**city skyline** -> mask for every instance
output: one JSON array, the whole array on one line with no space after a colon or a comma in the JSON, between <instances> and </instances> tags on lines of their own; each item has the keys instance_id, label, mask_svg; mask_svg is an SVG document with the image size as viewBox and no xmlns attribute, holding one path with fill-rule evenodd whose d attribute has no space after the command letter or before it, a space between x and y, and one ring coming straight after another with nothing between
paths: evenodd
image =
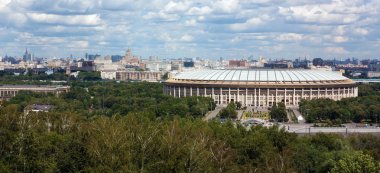
<instances>
[{"instance_id":1,"label":"city skyline","mask_svg":"<svg viewBox=\"0 0 380 173\"><path fill-rule=\"evenodd\" d=\"M262 56L270 58L290 58L305 57L344 58L348 57L365 58L378 58L378 52L380 45L379 29L380 2L374 0L370 1L359 0L351 1L334 0L292 1L263 0L252 2L245 0L189 1L154 0L150 1L134 1L76 0L72 1L60 0L55 1L41 0L0 0L0 56L11 55L21 55L27 47L37 57L67 57L71 55L82 57L86 52L104 55L123 54L129 46L138 55L145 57L152 55L164 58L197 57L216 59L222 57L229 59L252 56L257 57Z\"/></svg>"}]
</instances>

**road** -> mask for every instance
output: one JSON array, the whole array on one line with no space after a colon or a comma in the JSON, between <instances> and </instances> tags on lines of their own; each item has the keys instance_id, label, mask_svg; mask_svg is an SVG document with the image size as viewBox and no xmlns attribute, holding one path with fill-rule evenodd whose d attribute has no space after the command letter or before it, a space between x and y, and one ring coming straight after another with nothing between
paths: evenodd
<instances>
[{"instance_id":1,"label":"road","mask_svg":"<svg viewBox=\"0 0 380 173\"><path fill-rule=\"evenodd\" d=\"M306 134L325 133L339 133L343 134L360 133L376 133L380 134L380 128L378 127L356 127L351 124L344 125L347 127L312 127L313 124L282 124L281 126L285 128L285 130L289 132L293 132L299 134Z\"/></svg>"},{"instance_id":2,"label":"road","mask_svg":"<svg viewBox=\"0 0 380 173\"><path fill-rule=\"evenodd\" d=\"M292 109L294 113L298 120L298 123L301 124L305 124L305 120L302 115L299 111L298 109Z\"/></svg>"},{"instance_id":3,"label":"road","mask_svg":"<svg viewBox=\"0 0 380 173\"><path fill-rule=\"evenodd\" d=\"M216 109L206 114L206 116L202 119L205 121L207 121L216 117L220 111L221 110L224 108L222 106L218 106L215 108Z\"/></svg>"}]
</instances>

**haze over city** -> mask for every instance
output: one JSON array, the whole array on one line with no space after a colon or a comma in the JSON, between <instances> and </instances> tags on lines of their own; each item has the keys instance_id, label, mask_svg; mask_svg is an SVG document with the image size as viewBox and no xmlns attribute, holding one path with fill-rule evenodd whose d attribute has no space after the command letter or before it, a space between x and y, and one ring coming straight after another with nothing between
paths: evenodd
<instances>
[{"instance_id":1,"label":"haze over city","mask_svg":"<svg viewBox=\"0 0 380 173\"><path fill-rule=\"evenodd\" d=\"M104 55L123 54L127 48L132 48L135 53L144 57L157 56L164 58L197 57L216 59L220 57L229 58L255 57L284 58L292 59L300 57L344 58L348 57L365 58L378 58L378 51L380 47L379 24L380 10L380 1L374 0L354 0L350 1L338 0L290 0L285 2L277 0L260 0L256 1L244 0L188 1L152 0L146 1L111 0L0 0L0 55L21 56L27 47L32 52L38 57L67 57L71 55L83 57L86 52Z\"/></svg>"}]
</instances>

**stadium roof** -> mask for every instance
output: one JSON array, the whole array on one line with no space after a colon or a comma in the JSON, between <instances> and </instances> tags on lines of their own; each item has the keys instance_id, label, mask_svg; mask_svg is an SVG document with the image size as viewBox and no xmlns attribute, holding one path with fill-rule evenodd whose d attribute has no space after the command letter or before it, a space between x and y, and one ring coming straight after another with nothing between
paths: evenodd
<instances>
[{"instance_id":1,"label":"stadium roof","mask_svg":"<svg viewBox=\"0 0 380 173\"><path fill-rule=\"evenodd\" d=\"M327 71L317 70L307 70L291 69L287 70L279 69L250 69L248 70L201 70L188 72L184 72L176 74L173 78L175 80L184 80L207 81L229 81L233 82L237 81L246 82L309 82L332 81L343 81L349 79L345 77L338 72Z\"/></svg>"}]
</instances>

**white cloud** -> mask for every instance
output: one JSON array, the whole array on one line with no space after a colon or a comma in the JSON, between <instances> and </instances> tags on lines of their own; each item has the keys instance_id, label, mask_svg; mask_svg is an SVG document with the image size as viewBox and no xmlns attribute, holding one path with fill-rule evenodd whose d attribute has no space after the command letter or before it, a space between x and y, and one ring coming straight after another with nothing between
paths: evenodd
<instances>
[{"instance_id":1,"label":"white cloud","mask_svg":"<svg viewBox=\"0 0 380 173\"><path fill-rule=\"evenodd\" d=\"M217 11L225 13L231 13L235 12L240 8L239 1L240 0L217 0L214 4L214 6L213 6Z\"/></svg>"},{"instance_id":2,"label":"white cloud","mask_svg":"<svg viewBox=\"0 0 380 173\"><path fill-rule=\"evenodd\" d=\"M347 29L346 30L347 26L343 25L339 26L335 29L335 31L334 32L338 35L344 35L345 34Z\"/></svg>"},{"instance_id":3,"label":"white cloud","mask_svg":"<svg viewBox=\"0 0 380 173\"><path fill-rule=\"evenodd\" d=\"M205 19L205 16L198 16L197 20L200 21L205 21L206 17Z\"/></svg>"},{"instance_id":4,"label":"white cloud","mask_svg":"<svg viewBox=\"0 0 380 173\"><path fill-rule=\"evenodd\" d=\"M287 57L300 57L299 53L305 50L313 56L323 57L332 54L336 57L370 55L377 57L378 44L374 40L379 40L380 0L291 0L287 1L273 0L148 0L6 0L0 0L0 54L5 54L4 50L11 50L10 53L17 55L20 47L33 47L42 54L46 54L46 48L51 48L52 52L66 56L72 52L83 56L84 49L90 53L115 54L129 46L133 47L137 54L147 55L171 55L168 57L199 56L226 57L240 54L245 56L245 52L259 52L280 57L283 55ZM280 51L284 46L283 53L271 53L275 45L282 45L275 48ZM191 47L198 52L206 52L199 55L182 47ZM58 49L68 45L74 45L82 48ZM168 49L176 51L165 54ZM209 51L217 48L221 51ZM286 52L289 48L293 48L291 52ZM139 49L145 51L137 53Z\"/></svg>"},{"instance_id":5,"label":"white cloud","mask_svg":"<svg viewBox=\"0 0 380 173\"><path fill-rule=\"evenodd\" d=\"M283 46L285 45L277 45L273 46L260 46L259 49L260 50L267 52L274 52L272 51L278 52L283 51L285 47Z\"/></svg>"},{"instance_id":6,"label":"white cloud","mask_svg":"<svg viewBox=\"0 0 380 173\"><path fill-rule=\"evenodd\" d=\"M276 40L283 41L300 41L304 39L304 38L303 34L291 33L287 33L283 34L280 34L276 39Z\"/></svg>"},{"instance_id":7,"label":"white cloud","mask_svg":"<svg viewBox=\"0 0 380 173\"><path fill-rule=\"evenodd\" d=\"M173 41L173 38L167 33L162 33L164 34L160 34L159 38L160 40L165 42L169 42Z\"/></svg>"},{"instance_id":8,"label":"white cloud","mask_svg":"<svg viewBox=\"0 0 380 173\"><path fill-rule=\"evenodd\" d=\"M233 38L231 40L232 43L237 43L242 41L253 40L263 40L271 38L270 36L264 35L260 35L263 33L257 34L250 34L245 33L241 34L238 34L240 35L236 36Z\"/></svg>"},{"instance_id":9,"label":"white cloud","mask_svg":"<svg viewBox=\"0 0 380 173\"><path fill-rule=\"evenodd\" d=\"M27 17L22 13L18 11L14 10L10 7L11 1L7 0L1 0L0 3L0 23L1 25L9 27L9 26L22 27L27 21Z\"/></svg>"},{"instance_id":10,"label":"white cloud","mask_svg":"<svg viewBox=\"0 0 380 173\"><path fill-rule=\"evenodd\" d=\"M88 41L78 40L80 41L73 41L67 46L78 49L83 49L88 48L89 45Z\"/></svg>"},{"instance_id":11,"label":"white cloud","mask_svg":"<svg viewBox=\"0 0 380 173\"><path fill-rule=\"evenodd\" d=\"M5 10L3 9L7 8L7 5L12 1L10 0L0 0L0 11Z\"/></svg>"},{"instance_id":12,"label":"white cloud","mask_svg":"<svg viewBox=\"0 0 380 173\"><path fill-rule=\"evenodd\" d=\"M29 45L48 45L53 44L51 45L57 44L61 44L66 42L66 40L65 38L57 37L46 37L36 36L32 34L27 32L23 32L22 34L21 32L18 38L19 41L26 43Z\"/></svg>"},{"instance_id":13,"label":"white cloud","mask_svg":"<svg viewBox=\"0 0 380 173\"><path fill-rule=\"evenodd\" d=\"M355 28L354 31L355 34L360 35L368 35L369 33L370 32L366 29L362 28Z\"/></svg>"},{"instance_id":14,"label":"white cloud","mask_svg":"<svg viewBox=\"0 0 380 173\"><path fill-rule=\"evenodd\" d=\"M33 21L39 23L55 24L72 25L82 25L95 26L100 24L101 22L100 16L96 14L88 15L58 15L54 14L36 13L27 13L28 17Z\"/></svg>"},{"instance_id":15,"label":"white cloud","mask_svg":"<svg viewBox=\"0 0 380 173\"><path fill-rule=\"evenodd\" d=\"M285 17L287 21L292 21L310 23L332 24L349 24L358 21L360 17L356 14L354 13L348 14L334 13L330 7L331 6L319 6L309 5L306 5L302 6L294 6L285 8L283 7L279 7L279 14ZM321 7L326 7L324 8Z\"/></svg>"},{"instance_id":16,"label":"white cloud","mask_svg":"<svg viewBox=\"0 0 380 173\"><path fill-rule=\"evenodd\" d=\"M197 20L193 19L189 19L191 20L186 20L185 23L186 26L196 26L197 24Z\"/></svg>"},{"instance_id":17,"label":"white cloud","mask_svg":"<svg viewBox=\"0 0 380 173\"><path fill-rule=\"evenodd\" d=\"M169 14L162 11L158 12L150 12L143 16L144 19L149 20L166 21L176 21L180 19L180 16L176 14Z\"/></svg>"},{"instance_id":18,"label":"white cloud","mask_svg":"<svg viewBox=\"0 0 380 173\"><path fill-rule=\"evenodd\" d=\"M325 52L331 54L345 54L350 53L343 47L327 47L326 49L325 47Z\"/></svg>"},{"instance_id":19,"label":"white cloud","mask_svg":"<svg viewBox=\"0 0 380 173\"><path fill-rule=\"evenodd\" d=\"M187 14L192 15L206 15L211 13L212 11L212 9L211 8L207 6L202 6L204 7L194 7L190 8Z\"/></svg>"},{"instance_id":20,"label":"white cloud","mask_svg":"<svg viewBox=\"0 0 380 173\"><path fill-rule=\"evenodd\" d=\"M341 36L336 36L335 38L334 36L334 40L333 38L334 42L339 43L343 43L348 41L349 39L349 38Z\"/></svg>"},{"instance_id":21,"label":"white cloud","mask_svg":"<svg viewBox=\"0 0 380 173\"><path fill-rule=\"evenodd\" d=\"M191 35L187 34L186 34L182 36L180 40L185 42L189 42L193 41L193 37Z\"/></svg>"},{"instance_id":22,"label":"white cloud","mask_svg":"<svg viewBox=\"0 0 380 173\"><path fill-rule=\"evenodd\" d=\"M244 31L258 26L259 25L263 24L265 22L260 18L255 17L253 18L252 18L248 20L244 23L240 23L232 24L230 25L230 29L234 31Z\"/></svg>"},{"instance_id":23,"label":"white cloud","mask_svg":"<svg viewBox=\"0 0 380 173\"><path fill-rule=\"evenodd\" d=\"M96 1L92 0L88 0L86 1L91 1L91 4L94 4L101 8L109 10L120 10L127 9L132 10L130 9L138 8L140 4L140 3L133 0L98 0ZM84 0L79 0L82 1Z\"/></svg>"},{"instance_id":24,"label":"white cloud","mask_svg":"<svg viewBox=\"0 0 380 173\"><path fill-rule=\"evenodd\" d=\"M170 1L164 8L166 12L183 12L189 9L190 3L189 1L183 2L178 2Z\"/></svg>"}]
</instances>

